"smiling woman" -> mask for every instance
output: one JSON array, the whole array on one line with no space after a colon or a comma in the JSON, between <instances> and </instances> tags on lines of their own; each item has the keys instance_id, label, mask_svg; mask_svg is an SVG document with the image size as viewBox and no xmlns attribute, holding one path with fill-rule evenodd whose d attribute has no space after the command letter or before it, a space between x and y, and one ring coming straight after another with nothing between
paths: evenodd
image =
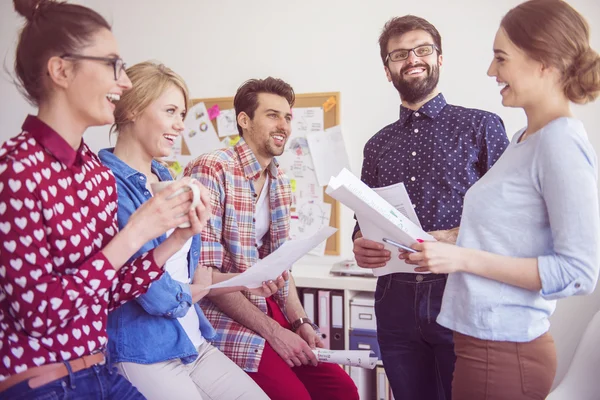
<instances>
[{"instance_id":1,"label":"smiling woman","mask_svg":"<svg viewBox=\"0 0 600 400\"><path fill-rule=\"evenodd\" d=\"M150 400L170 398L196 399L209 398L243 398L262 399L266 397L260 388L236 365L207 341L213 339L216 333L197 303L203 296L216 294L205 289L213 279L213 270L201 265L199 234L187 240L182 249L166 261L166 273L143 295L108 315L109 349L112 361L116 363L119 373L127 378ZM123 227L153 196L151 183L172 180L167 168L156 159L171 155L174 140L182 133L189 102L188 88L180 76L164 65L151 62L143 62L130 67L126 71L132 82L132 89L124 94L115 109L115 123L112 130L119 133L115 149L102 149L99 154L103 163L111 169L117 181L118 197L118 224ZM180 233L174 229L147 242L139 252L148 251ZM254 295L265 296L275 292L285 283L282 277L278 282L251 291ZM203 224L209 219L210 209L199 216ZM218 273L214 279L224 280L235 275ZM203 197L209 193L199 184ZM228 288L221 291L237 291L243 288Z\"/></svg>"},{"instance_id":2,"label":"smiling woman","mask_svg":"<svg viewBox=\"0 0 600 400\"><path fill-rule=\"evenodd\" d=\"M116 223L117 193L114 177L81 138L86 128L114 123L115 102L131 85L120 58L117 42L104 18L90 8L49 0L13 0L16 11L27 20L21 32L16 52L15 70L24 96L39 108L37 116L27 116L20 134L5 142L0 149L0 348L0 399L29 398L88 398L100 392L111 398L136 399L144 398L129 382L113 372L105 361L104 352L107 338L105 314L147 291L151 283L162 276L164 263L202 227L197 218L191 222L193 226L148 252L132 257L143 244L184 222L175 206L190 204L188 193L168 198L185 183L177 184L152 199L119 231Z\"/></svg>"}]
</instances>

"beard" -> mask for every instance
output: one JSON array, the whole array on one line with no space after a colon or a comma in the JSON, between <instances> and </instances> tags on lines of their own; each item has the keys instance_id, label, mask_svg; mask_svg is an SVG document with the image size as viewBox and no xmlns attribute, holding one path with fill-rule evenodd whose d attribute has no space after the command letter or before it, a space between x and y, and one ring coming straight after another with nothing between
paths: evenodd
<instances>
[{"instance_id":1,"label":"beard","mask_svg":"<svg viewBox=\"0 0 600 400\"><path fill-rule=\"evenodd\" d=\"M426 70L426 76L422 78L412 79L404 79L404 73L409 69L415 67L415 65L404 66L398 74L391 73L393 84L398 91L403 101L412 104L418 103L430 95L432 91L436 88L439 80L439 65L437 64L433 66L426 64L418 64L418 66L423 66Z\"/></svg>"},{"instance_id":2,"label":"beard","mask_svg":"<svg viewBox=\"0 0 600 400\"><path fill-rule=\"evenodd\" d=\"M271 157L277 157L282 155L285 149L285 146L286 142L284 142L284 145L280 147L276 146L275 145L271 143L271 138L269 135L269 137L264 143L262 151L264 155ZM280 132L273 132L273 134L279 134L283 136L284 138L288 136L284 133Z\"/></svg>"}]
</instances>

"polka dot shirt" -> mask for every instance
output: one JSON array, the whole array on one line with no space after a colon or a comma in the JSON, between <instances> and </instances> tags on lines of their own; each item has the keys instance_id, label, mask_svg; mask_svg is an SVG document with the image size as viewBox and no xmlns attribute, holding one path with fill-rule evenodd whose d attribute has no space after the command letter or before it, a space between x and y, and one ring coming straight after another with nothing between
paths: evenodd
<instances>
[{"instance_id":1,"label":"polka dot shirt","mask_svg":"<svg viewBox=\"0 0 600 400\"><path fill-rule=\"evenodd\" d=\"M449 229L459 226L461 217L463 200L466 192L473 184L488 171L507 147L508 140L503 123L499 116L485 111L461 107L448 104L442 94L439 94L416 111L401 107L399 120L385 127L370 139L365 146L361 179L369 186L375 188L403 182L412 201L423 228L426 231Z\"/></svg>"}]
</instances>

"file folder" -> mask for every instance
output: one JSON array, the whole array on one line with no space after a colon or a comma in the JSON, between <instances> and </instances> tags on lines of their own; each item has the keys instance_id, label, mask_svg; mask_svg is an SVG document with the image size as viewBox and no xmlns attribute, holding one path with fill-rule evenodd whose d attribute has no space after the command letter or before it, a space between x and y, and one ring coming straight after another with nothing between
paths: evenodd
<instances>
[{"instance_id":1,"label":"file folder","mask_svg":"<svg viewBox=\"0 0 600 400\"><path fill-rule=\"evenodd\" d=\"M345 341L345 331L344 308L344 292L339 290L331 291L331 317L330 334L331 332L330 342L332 350L346 350Z\"/></svg>"},{"instance_id":2,"label":"file folder","mask_svg":"<svg viewBox=\"0 0 600 400\"><path fill-rule=\"evenodd\" d=\"M322 340L325 348L331 349L330 344L330 291L326 290L318 290L318 325L322 336Z\"/></svg>"},{"instance_id":3,"label":"file folder","mask_svg":"<svg viewBox=\"0 0 600 400\"><path fill-rule=\"evenodd\" d=\"M318 315L316 306L317 302L317 289L304 288L302 291L302 295L301 299L306 313L308 318L316 324L319 325L318 320Z\"/></svg>"}]
</instances>

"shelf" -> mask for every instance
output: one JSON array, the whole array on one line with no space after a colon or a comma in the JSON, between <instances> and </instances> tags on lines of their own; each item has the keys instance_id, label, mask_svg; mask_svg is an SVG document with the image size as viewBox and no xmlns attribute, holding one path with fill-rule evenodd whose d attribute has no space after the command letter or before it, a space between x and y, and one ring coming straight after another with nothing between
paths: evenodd
<instances>
[{"instance_id":1,"label":"shelf","mask_svg":"<svg viewBox=\"0 0 600 400\"><path fill-rule=\"evenodd\" d=\"M333 264L312 264L303 263L302 260L292 266L292 273L296 286L306 288L329 289L333 289L357 291L375 292L377 279L374 277L345 276L331 275L329 272Z\"/></svg>"}]
</instances>

